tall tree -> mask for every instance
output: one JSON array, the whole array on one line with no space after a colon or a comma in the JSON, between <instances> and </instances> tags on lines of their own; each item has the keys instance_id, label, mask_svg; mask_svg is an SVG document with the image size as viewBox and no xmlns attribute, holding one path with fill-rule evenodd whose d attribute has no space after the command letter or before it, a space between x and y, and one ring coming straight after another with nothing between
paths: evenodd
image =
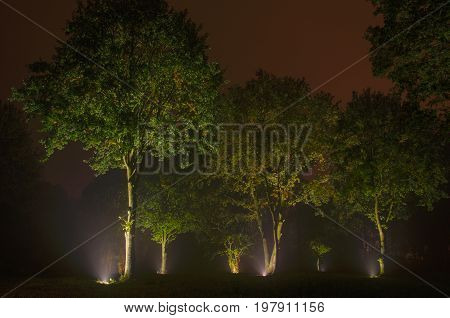
<instances>
[{"instance_id":1,"label":"tall tree","mask_svg":"<svg viewBox=\"0 0 450 318\"><path fill-rule=\"evenodd\" d=\"M444 0L409 0L405 1L389 0L371 0L376 7L375 15L383 15L383 22L382 26L369 27L366 33L366 38L372 43L372 49L380 48L371 58L374 74L378 76L384 76L393 81L399 90L407 92L410 98L433 104L440 104L448 108L448 103L450 88L450 83L448 75L450 71L450 58L449 49L450 33L447 28L450 17L449 3Z\"/></svg>"},{"instance_id":2,"label":"tall tree","mask_svg":"<svg viewBox=\"0 0 450 318\"><path fill-rule=\"evenodd\" d=\"M17 200L22 200L36 183L38 175L38 154L32 141L24 112L19 108L12 104L0 101L0 198L0 204L8 209L13 209L17 208Z\"/></svg>"},{"instance_id":3,"label":"tall tree","mask_svg":"<svg viewBox=\"0 0 450 318\"><path fill-rule=\"evenodd\" d=\"M29 248L28 236L23 233L31 233L33 229L30 220L31 212L35 212L33 202L35 195L40 189L38 185L38 154L33 143L26 120L24 112L14 105L0 101L0 194L1 218L0 237L3 254L8 255L0 260L0 269L11 271L23 268L24 264L17 263L14 269L10 261L15 257L19 260L21 255L20 247ZM30 266L30 262L24 266Z\"/></svg>"},{"instance_id":4,"label":"tall tree","mask_svg":"<svg viewBox=\"0 0 450 318\"><path fill-rule=\"evenodd\" d=\"M165 178L161 176L144 177L139 184L138 196L139 198L138 221L137 226L144 231L149 229L152 240L161 245L161 264L159 274L167 274L167 258L169 245L176 239L178 235L192 231L196 228L196 222L193 214L189 211L188 196L184 185L174 186L173 178Z\"/></svg>"},{"instance_id":5,"label":"tall tree","mask_svg":"<svg viewBox=\"0 0 450 318\"><path fill-rule=\"evenodd\" d=\"M442 188L448 173L445 156L446 138L448 134L448 123L438 119L432 111L423 110L415 103L402 102L397 96L371 92L368 90L359 95L355 93L340 121L336 149L334 155L337 202L345 214L359 213L366 216L374 225L378 233L380 250L379 267L379 274L384 275L385 232L391 222L397 219L407 219L413 210L408 208L408 203L416 203L432 209L433 203L447 195Z\"/></svg>"},{"instance_id":6,"label":"tall tree","mask_svg":"<svg viewBox=\"0 0 450 318\"><path fill-rule=\"evenodd\" d=\"M330 134L336 122L338 109L332 104L332 96L322 93L310 97L310 88L304 80L287 77L277 77L260 70L254 79L250 81L243 87L232 88L228 95L227 107L231 113L229 121L238 125L227 127L231 130L226 134L229 138L223 142L224 148L219 156L220 172L226 186L234 193L232 197L236 206L246 209L258 228L264 255L265 274L269 275L275 273L283 230L289 208L301 203L319 205L328 200L331 188L328 179L327 154L330 149ZM270 230L267 236L265 222L267 218ZM313 177L304 174L312 169ZM233 131L238 133L239 138L234 138Z\"/></svg>"},{"instance_id":7,"label":"tall tree","mask_svg":"<svg viewBox=\"0 0 450 318\"><path fill-rule=\"evenodd\" d=\"M136 206L135 189L138 176L138 167L146 151L152 151L153 155L162 157L181 151L187 138L176 144L170 142L171 133L177 132L177 124L197 126L202 122L211 120L211 110L222 82L221 71L217 65L208 61L205 37L199 34L199 27L189 20L185 12L175 12L162 0L95 0L84 3L80 1L78 8L66 28L67 45L59 45L51 62L38 62L31 65L31 75L14 95L14 99L23 103L28 113L42 119L42 129L46 134L44 142L48 157L71 141L78 141L92 154L88 164L99 174L118 168L126 171L128 195L128 212L123 224L126 243L125 278L134 274ZM160 144L168 144L165 148Z\"/></svg>"}]
</instances>

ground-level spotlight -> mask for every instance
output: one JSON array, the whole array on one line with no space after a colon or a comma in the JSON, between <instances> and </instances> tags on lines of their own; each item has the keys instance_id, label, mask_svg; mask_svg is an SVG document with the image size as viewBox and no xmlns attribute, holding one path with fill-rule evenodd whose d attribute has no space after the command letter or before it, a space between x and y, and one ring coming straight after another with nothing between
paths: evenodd
<instances>
[{"instance_id":1,"label":"ground-level spotlight","mask_svg":"<svg viewBox=\"0 0 450 318\"><path fill-rule=\"evenodd\" d=\"M268 276L266 275L268 274L264 271L262 272L261 272L259 276L264 277Z\"/></svg>"},{"instance_id":2,"label":"ground-level spotlight","mask_svg":"<svg viewBox=\"0 0 450 318\"><path fill-rule=\"evenodd\" d=\"M116 283L116 281L112 278L108 278L110 279L101 280L103 279L98 279L97 282L98 284L107 285L108 285Z\"/></svg>"}]
</instances>

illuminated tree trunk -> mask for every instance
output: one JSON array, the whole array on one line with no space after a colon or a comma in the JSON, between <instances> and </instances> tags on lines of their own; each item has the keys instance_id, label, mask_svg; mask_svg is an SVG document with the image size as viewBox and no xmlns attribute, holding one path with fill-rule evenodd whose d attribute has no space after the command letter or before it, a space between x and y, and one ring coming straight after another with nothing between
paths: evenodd
<instances>
[{"instance_id":1,"label":"illuminated tree trunk","mask_svg":"<svg viewBox=\"0 0 450 318\"><path fill-rule=\"evenodd\" d=\"M282 230L284 222L282 218L281 214L279 214L277 219L273 218L273 224L274 222L273 231L273 238L274 242L273 243L272 252L268 268L266 270L266 275L270 275L274 274L275 271L277 266L278 256L280 245L281 238L282 234Z\"/></svg>"},{"instance_id":2,"label":"illuminated tree trunk","mask_svg":"<svg viewBox=\"0 0 450 318\"><path fill-rule=\"evenodd\" d=\"M233 253L229 253L227 256L228 260L228 263L231 273L236 274L240 273L239 272L239 269L240 257L232 254Z\"/></svg>"},{"instance_id":3,"label":"illuminated tree trunk","mask_svg":"<svg viewBox=\"0 0 450 318\"><path fill-rule=\"evenodd\" d=\"M161 263L160 274L166 274L167 272L166 266L167 258L167 251L166 249L167 245L166 240L164 240L161 245Z\"/></svg>"},{"instance_id":4,"label":"illuminated tree trunk","mask_svg":"<svg viewBox=\"0 0 450 318\"><path fill-rule=\"evenodd\" d=\"M254 206L254 212L256 216L256 220L258 231L260 235L263 249L264 263L264 271L263 275L267 275L267 271L269 268L270 263L268 246L264 231L262 220L261 213L254 191L252 191L251 194L253 200Z\"/></svg>"},{"instance_id":5,"label":"illuminated tree trunk","mask_svg":"<svg viewBox=\"0 0 450 318\"><path fill-rule=\"evenodd\" d=\"M264 275L266 275L270 264L269 253L268 247L267 240L265 237L264 230L262 226L262 222L259 216L257 221L258 225L258 231L259 231L262 243L264 260Z\"/></svg>"},{"instance_id":6,"label":"illuminated tree trunk","mask_svg":"<svg viewBox=\"0 0 450 318\"><path fill-rule=\"evenodd\" d=\"M128 201L128 209L124 227L125 243L125 266L123 276L124 280L130 278L134 275L135 271L135 247L134 240L135 242L136 211L135 190L135 186L137 177L136 172L136 168L135 164L130 164L130 160L125 160L126 165L127 179Z\"/></svg>"},{"instance_id":7,"label":"illuminated tree trunk","mask_svg":"<svg viewBox=\"0 0 450 318\"><path fill-rule=\"evenodd\" d=\"M316 267L318 272L320 272L320 257L317 257Z\"/></svg>"},{"instance_id":8,"label":"illuminated tree trunk","mask_svg":"<svg viewBox=\"0 0 450 318\"><path fill-rule=\"evenodd\" d=\"M378 260L379 264L379 276L385 275L384 274L384 261L385 245L385 241L384 234L380 219L378 205L378 198L375 198L375 206L374 210L375 214L375 218L377 229L379 234L380 246L380 256Z\"/></svg>"}]
</instances>

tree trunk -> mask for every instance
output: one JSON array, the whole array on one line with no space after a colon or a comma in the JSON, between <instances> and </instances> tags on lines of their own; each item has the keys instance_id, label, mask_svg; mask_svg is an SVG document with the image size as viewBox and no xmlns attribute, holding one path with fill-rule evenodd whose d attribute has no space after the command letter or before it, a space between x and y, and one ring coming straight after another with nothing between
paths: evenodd
<instances>
[{"instance_id":1,"label":"tree trunk","mask_svg":"<svg viewBox=\"0 0 450 318\"><path fill-rule=\"evenodd\" d=\"M266 271L268 276L274 274L275 270L276 270L277 258L277 250L275 242L272 249L272 252L269 265Z\"/></svg>"},{"instance_id":2,"label":"tree trunk","mask_svg":"<svg viewBox=\"0 0 450 318\"><path fill-rule=\"evenodd\" d=\"M267 271L269 267L269 262L270 262L269 258L269 254L267 240L265 237L264 230L262 225L262 221L258 215L257 220L257 224L258 230L260 234L263 249L264 263L264 273L261 273L265 276L268 272Z\"/></svg>"},{"instance_id":3,"label":"tree trunk","mask_svg":"<svg viewBox=\"0 0 450 318\"><path fill-rule=\"evenodd\" d=\"M239 257L234 256L230 254L226 257L228 258L228 263L231 273L236 274L240 273L239 272L239 265L240 261Z\"/></svg>"},{"instance_id":4,"label":"tree trunk","mask_svg":"<svg viewBox=\"0 0 450 318\"><path fill-rule=\"evenodd\" d=\"M136 169L134 165L126 164L127 180L128 200L127 224L125 231L125 266L123 276L123 278L127 279L133 277L135 270L135 243L136 209L135 193L136 173Z\"/></svg>"},{"instance_id":5,"label":"tree trunk","mask_svg":"<svg viewBox=\"0 0 450 318\"><path fill-rule=\"evenodd\" d=\"M268 272L267 273L270 264L268 247L267 240L265 236L261 214L257 199L255 195L254 191L252 191L251 194L254 206L254 212L256 216L256 221L258 230L260 234L263 249L264 263L264 271L261 275L266 276Z\"/></svg>"},{"instance_id":6,"label":"tree trunk","mask_svg":"<svg viewBox=\"0 0 450 318\"><path fill-rule=\"evenodd\" d=\"M375 210L374 208L375 213L375 217L377 229L379 234L380 246L380 256L378 260L379 264L379 276L385 275L384 274L384 261L385 245L385 241L383 229L381 225L381 222L379 214L378 203L378 198L375 198Z\"/></svg>"},{"instance_id":7,"label":"tree trunk","mask_svg":"<svg viewBox=\"0 0 450 318\"><path fill-rule=\"evenodd\" d=\"M273 228L273 238L274 242L273 243L272 252L269 265L267 269L266 270L266 274L269 275L275 274L274 273L277 267L279 249L282 233L282 229L284 222L284 220L282 220L281 213L276 220L275 218L275 220Z\"/></svg>"},{"instance_id":8,"label":"tree trunk","mask_svg":"<svg viewBox=\"0 0 450 318\"><path fill-rule=\"evenodd\" d=\"M320 272L320 257L317 257L317 264L316 262L317 271Z\"/></svg>"},{"instance_id":9,"label":"tree trunk","mask_svg":"<svg viewBox=\"0 0 450 318\"><path fill-rule=\"evenodd\" d=\"M167 258L166 242L164 241L161 245L161 263L160 274L166 274L167 272L166 266Z\"/></svg>"}]
</instances>

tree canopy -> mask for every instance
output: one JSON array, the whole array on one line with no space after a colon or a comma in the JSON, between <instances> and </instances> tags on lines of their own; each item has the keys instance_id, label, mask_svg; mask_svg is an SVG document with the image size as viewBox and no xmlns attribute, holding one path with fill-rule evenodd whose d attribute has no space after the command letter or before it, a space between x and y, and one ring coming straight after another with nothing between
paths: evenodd
<instances>
[{"instance_id":1,"label":"tree canopy","mask_svg":"<svg viewBox=\"0 0 450 318\"><path fill-rule=\"evenodd\" d=\"M410 98L435 104L443 104L448 109L448 104L450 85L448 74L450 73L450 60L449 47L450 35L448 24L450 17L450 12L447 1L425 0L409 0L405 1L389 0L371 0L376 9L375 15L383 15L383 25L369 27L366 33L366 38L372 43L372 50L379 48L371 58L374 74L378 76L384 76L392 80L400 91L406 91Z\"/></svg>"},{"instance_id":2,"label":"tree canopy","mask_svg":"<svg viewBox=\"0 0 450 318\"><path fill-rule=\"evenodd\" d=\"M14 99L21 101L29 114L40 116L43 131L47 134L44 142L49 155L72 140L80 141L86 149L92 151L90 163L95 171L102 173L114 168L124 168L123 158L135 151L141 153L149 148L155 151L162 148L156 146L168 135L154 133L166 129L176 129L175 123L188 124L211 120L211 110L221 82L221 72L217 64L207 61L205 37L199 35L199 27L189 20L184 12L176 12L170 9L163 0L130 0L126 1L100 0L81 4L66 28L67 45L60 44L50 62L39 61L30 66L31 75L20 89L15 91Z\"/></svg>"},{"instance_id":3,"label":"tree canopy","mask_svg":"<svg viewBox=\"0 0 450 318\"><path fill-rule=\"evenodd\" d=\"M45 137L43 141L49 157L56 149L61 149L69 142L78 140L91 154L89 164L98 173L104 173L114 168L125 169L127 173L129 214L123 221L126 243L125 276L131 277L134 265L135 199L134 194L138 167L146 151L151 151L153 156L164 157L183 151L190 136L185 135L174 144L172 135L177 132L180 124L189 127L211 120L215 101L222 81L221 71L218 65L208 61L205 37L201 35L199 27L187 18L186 13L173 11L164 0L99 0L79 3L78 8L66 28L67 43L59 45L50 62L39 61L30 66L31 74L22 87L15 91L13 98L23 103L26 111L31 115L39 117Z\"/></svg>"},{"instance_id":4,"label":"tree canopy","mask_svg":"<svg viewBox=\"0 0 450 318\"><path fill-rule=\"evenodd\" d=\"M218 171L225 185L234 194L233 198L236 205L247 210L256 223L262 239L265 261L266 275L274 272L283 229L289 208L301 203L317 205L327 202L331 194L326 157L331 148L332 132L337 120L338 110L333 103L330 95L323 93L309 96L310 89L305 80L288 77L278 77L263 71L258 71L255 79L250 80L244 87L233 87L228 94L226 102L229 113L229 122L236 123L228 134L229 139L222 144L225 148L220 154L218 160L221 167ZM274 247L269 251L263 221L265 215L269 215ZM234 129L239 134L239 138L232 138ZM312 170L313 177L305 175ZM287 107L297 101L296 106Z\"/></svg>"},{"instance_id":5,"label":"tree canopy","mask_svg":"<svg viewBox=\"0 0 450 318\"><path fill-rule=\"evenodd\" d=\"M407 204L419 204L431 209L436 201L447 196L442 186L447 182L447 167L445 153L448 128L446 121L438 119L433 111L420 109L418 103L402 102L400 96L383 94L367 90L360 94L354 93L353 98L340 120L337 138L336 150L333 155L335 167L333 175L336 182L336 201L343 209L345 214L359 213L366 216L375 225L380 236L380 252L384 255L384 231L392 220L408 218L412 213Z\"/></svg>"}]
</instances>

